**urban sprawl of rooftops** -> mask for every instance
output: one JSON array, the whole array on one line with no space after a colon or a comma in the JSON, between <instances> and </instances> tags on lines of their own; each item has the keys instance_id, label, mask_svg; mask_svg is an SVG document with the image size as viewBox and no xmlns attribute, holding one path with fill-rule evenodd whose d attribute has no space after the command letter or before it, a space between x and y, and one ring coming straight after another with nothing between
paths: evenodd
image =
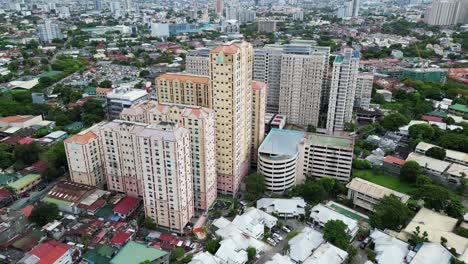
<instances>
[{"instance_id":1,"label":"urban sprawl of rooftops","mask_svg":"<svg viewBox=\"0 0 468 264\"><path fill-rule=\"evenodd\" d=\"M189 0L163 1L147 0L0 0L0 263L41 264L57 263L98 264L186 263L195 264L299 264L413 264L468 263L468 178L468 1L464 0Z\"/></svg>"}]
</instances>

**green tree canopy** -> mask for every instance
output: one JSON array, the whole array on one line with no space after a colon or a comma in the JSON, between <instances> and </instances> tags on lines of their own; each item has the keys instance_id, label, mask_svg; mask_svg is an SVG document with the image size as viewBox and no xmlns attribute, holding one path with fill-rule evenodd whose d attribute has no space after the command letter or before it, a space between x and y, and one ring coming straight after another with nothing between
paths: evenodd
<instances>
[{"instance_id":1,"label":"green tree canopy","mask_svg":"<svg viewBox=\"0 0 468 264\"><path fill-rule=\"evenodd\" d=\"M266 190L265 178L262 174L257 172L249 175L245 178L245 182L247 191L257 196L263 194Z\"/></svg>"},{"instance_id":2,"label":"green tree canopy","mask_svg":"<svg viewBox=\"0 0 468 264\"><path fill-rule=\"evenodd\" d=\"M214 255L217 251L219 249L220 245L221 238L216 238L218 239L213 239L208 241L205 245L205 250L209 252Z\"/></svg>"},{"instance_id":3,"label":"green tree canopy","mask_svg":"<svg viewBox=\"0 0 468 264\"><path fill-rule=\"evenodd\" d=\"M399 127L406 125L409 121L408 118L403 115L399 113L392 113L383 117L380 121L381 124L383 128L389 131L397 131Z\"/></svg>"},{"instance_id":4,"label":"green tree canopy","mask_svg":"<svg viewBox=\"0 0 468 264\"><path fill-rule=\"evenodd\" d=\"M31 215L29 216L29 220L35 223L39 226L43 226L48 223L53 221L59 218L59 210L57 206L57 205L49 203L42 202L35 206L31 212Z\"/></svg>"},{"instance_id":5,"label":"green tree canopy","mask_svg":"<svg viewBox=\"0 0 468 264\"><path fill-rule=\"evenodd\" d=\"M433 139L435 132L434 128L430 125L426 124L415 124L417 125L412 125L409 129L409 134L412 139L425 139L429 140Z\"/></svg>"},{"instance_id":6,"label":"green tree canopy","mask_svg":"<svg viewBox=\"0 0 468 264\"><path fill-rule=\"evenodd\" d=\"M324 239L334 245L346 251L349 245L349 241L350 239L347 233L347 225L343 222L340 220L330 220L325 224L324 229Z\"/></svg>"},{"instance_id":7,"label":"green tree canopy","mask_svg":"<svg viewBox=\"0 0 468 264\"><path fill-rule=\"evenodd\" d=\"M436 147L432 147L426 151L425 155L436 159L443 160L445 159L446 155L446 151L444 148Z\"/></svg>"},{"instance_id":8,"label":"green tree canopy","mask_svg":"<svg viewBox=\"0 0 468 264\"><path fill-rule=\"evenodd\" d=\"M377 204L374 205L374 213L371 215L370 220L371 226L383 230L387 228L395 230L400 226L404 226L411 216L411 212L409 208L404 204L394 195L393 195L383 197Z\"/></svg>"},{"instance_id":9,"label":"green tree canopy","mask_svg":"<svg viewBox=\"0 0 468 264\"><path fill-rule=\"evenodd\" d=\"M402 167L400 173L400 177L403 181L410 182L416 182L416 181L422 170L419 164L415 161L407 161Z\"/></svg>"},{"instance_id":10,"label":"green tree canopy","mask_svg":"<svg viewBox=\"0 0 468 264\"><path fill-rule=\"evenodd\" d=\"M105 88L112 88L112 81L109 80L106 80L102 81L99 85L100 87Z\"/></svg>"},{"instance_id":11,"label":"green tree canopy","mask_svg":"<svg viewBox=\"0 0 468 264\"><path fill-rule=\"evenodd\" d=\"M248 257L248 261L250 262L254 261L256 254L257 253L255 248L253 247L248 247L247 250Z\"/></svg>"}]
</instances>

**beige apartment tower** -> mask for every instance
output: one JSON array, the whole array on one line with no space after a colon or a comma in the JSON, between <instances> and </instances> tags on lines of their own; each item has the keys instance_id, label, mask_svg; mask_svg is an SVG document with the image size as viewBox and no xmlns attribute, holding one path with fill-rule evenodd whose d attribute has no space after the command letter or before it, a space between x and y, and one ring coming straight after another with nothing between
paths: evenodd
<instances>
[{"instance_id":1,"label":"beige apartment tower","mask_svg":"<svg viewBox=\"0 0 468 264\"><path fill-rule=\"evenodd\" d=\"M149 125L141 123L116 120L103 126L100 131L105 172L106 172L109 190L124 193L130 196L143 197L145 214L161 226L180 233L193 215L193 203L192 170L190 136L189 130L168 122L158 125Z\"/></svg>"},{"instance_id":2,"label":"beige apartment tower","mask_svg":"<svg viewBox=\"0 0 468 264\"><path fill-rule=\"evenodd\" d=\"M106 178L103 172L102 158L98 132L100 124L97 124L90 128L68 138L64 142L65 149L71 182L74 182L98 187L102 188L106 182Z\"/></svg>"},{"instance_id":3,"label":"beige apartment tower","mask_svg":"<svg viewBox=\"0 0 468 264\"><path fill-rule=\"evenodd\" d=\"M216 119L217 137L216 136L217 148L218 184L218 190L224 193L236 194L242 179L248 172L250 165L251 137L252 129L252 91L251 87L252 75L253 50L250 43L243 41L236 41L219 46L210 51L210 76L211 86L213 90L213 107L217 115Z\"/></svg>"},{"instance_id":4,"label":"beige apartment tower","mask_svg":"<svg viewBox=\"0 0 468 264\"><path fill-rule=\"evenodd\" d=\"M252 147L251 152L251 166L256 168L257 162L258 153L258 149L263 140L265 136L265 122L266 104L267 84L257 81L253 81L252 84L252 134L251 143Z\"/></svg>"},{"instance_id":5,"label":"beige apartment tower","mask_svg":"<svg viewBox=\"0 0 468 264\"><path fill-rule=\"evenodd\" d=\"M205 107L212 108L212 91L210 84L209 77L203 76L180 73L166 73L156 78L155 80L158 99L158 102L163 103L172 103L201 106Z\"/></svg>"},{"instance_id":6,"label":"beige apartment tower","mask_svg":"<svg viewBox=\"0 0 468 264\"><path fill-rule=\"evenodd\" d=\"M148 101L133 106L124 110L121 114L121 119L129 121L140 122L148 124L159 124L171 122L190 130L191 134L192 163L193 181L194 205L197 210L208 210L210 206L214 201L217 195L216 150L215 112L211 109L198 106L158 103L152 101Z\"/></svg>"}]
</instances>

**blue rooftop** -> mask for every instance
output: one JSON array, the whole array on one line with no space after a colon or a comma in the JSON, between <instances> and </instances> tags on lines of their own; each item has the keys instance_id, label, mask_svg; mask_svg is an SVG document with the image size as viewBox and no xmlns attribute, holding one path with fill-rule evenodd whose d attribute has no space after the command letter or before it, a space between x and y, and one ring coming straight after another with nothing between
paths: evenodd
<instances>
[{"instance_id":1,"label":"blue rooftop","mask_svg":"<svg viewBox=\"0 0 468 264\"><path fill-rule=\"evenodd\" d=\"M304 138L306 133L301 131L282 129L272 129L268 134L259 148L259 152L263 153L279 155L293 155L297 154L298 150L298 145Z\"/></svg>"}]
</instances>

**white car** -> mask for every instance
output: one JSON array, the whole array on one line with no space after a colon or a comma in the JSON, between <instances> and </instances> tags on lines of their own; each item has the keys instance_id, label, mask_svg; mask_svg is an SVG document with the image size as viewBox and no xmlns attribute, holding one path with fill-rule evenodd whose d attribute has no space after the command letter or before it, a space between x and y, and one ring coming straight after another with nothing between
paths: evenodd
<instances>
[{"instance_id":1,"label":"white car","mask_svg":"<svg viewBox=\"0 0 468 264\"><path fill-rule=\"evenodd\" d=\"M267 241L270 245L275 246L276 246L277 243L271 238L267 238Z\"/></svg>"},{"instance_id":2,"label":"white car","mask_svg":"<svg viewBox=\"0 0 468 264\"><path fill-rule=\"evenodd\" d=\"M280 241L284 240L283 239L279 234L275 233L273 233L273 237L274 237Z\"/></svg>"}]
</instances>

